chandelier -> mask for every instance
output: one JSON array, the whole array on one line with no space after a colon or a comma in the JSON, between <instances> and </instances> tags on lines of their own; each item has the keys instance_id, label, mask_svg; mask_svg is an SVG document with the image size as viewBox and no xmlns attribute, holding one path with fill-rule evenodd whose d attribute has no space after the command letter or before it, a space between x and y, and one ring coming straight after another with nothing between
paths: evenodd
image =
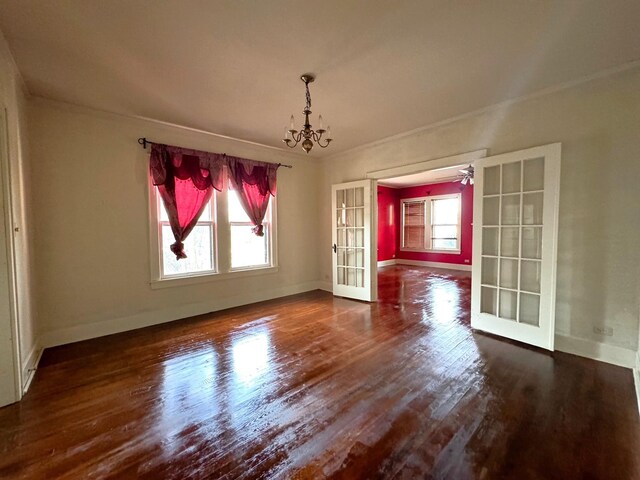
<instances>
[{"instance_id":1,"label":"chandelier","mask_svg":"<svg viewBox=\"0 0 640 480\"><path fill-rule=\"evenodd\" d=\"M308 154L316 142L321 148L326 148L332 140L329 125L326 130L323 127L323 120L321 114L318 119L319 123L319 129L314 131L309 121L309 116L311 113L311 98L309 90L309 84L315 80L315 76L311 74L305 74L300 77L305 84L306 90L306 106L302 113L305 115L305 122L302 129L298 132L295 128L295 120L293 115L291 115L289 128L285 127L285 135L283 139L284 143L291 148L296 147L301 141L303 150ZM323 143L323 135L326 133Z\"/></svg>"}]
</instances>

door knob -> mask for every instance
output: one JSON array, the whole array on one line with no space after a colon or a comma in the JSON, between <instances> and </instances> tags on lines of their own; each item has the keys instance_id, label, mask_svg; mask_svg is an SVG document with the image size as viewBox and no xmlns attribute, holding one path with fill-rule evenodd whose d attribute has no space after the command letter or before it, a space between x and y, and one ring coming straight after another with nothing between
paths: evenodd
<instances>
[{"instance_id":1,"label":"door knob","mask_svg":"<svg viewBox=\"0 0 640 480\"><path fill-rule=\"evenodd\" d=\"M337 254L337 245L334 243L332 247L332 248L335 254L336 252Z\"/></svg>"}]
</instances>

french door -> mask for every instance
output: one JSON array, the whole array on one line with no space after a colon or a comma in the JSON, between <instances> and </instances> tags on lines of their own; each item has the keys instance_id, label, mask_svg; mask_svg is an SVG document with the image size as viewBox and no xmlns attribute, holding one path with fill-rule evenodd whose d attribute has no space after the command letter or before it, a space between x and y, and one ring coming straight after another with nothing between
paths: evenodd
<instances>
[{"instance_id":1,"label":"french door","mask_svg":"<svg viewBox=\"0 0 640 480\"><path fill-rule=\"evenodd\" d=\"M333 291L334 295L367 301L375 301L377 297L377 280L375 268L375 260L376 222L372 215L373 211L372 204L373 180L364 180L347 183L332 185L332 237Z\"/></svg>"},{"instance_id":2,"label":"french door","mask_svg":"<svg viewBox=\"0 0 640 480\"><path fill-rule=\"evenodd\" d=\"M475 166L471 326L475 328L550 350L554 350L557 239L561 146L557 143L475 160Z\"/></svg>"}]
</instances>

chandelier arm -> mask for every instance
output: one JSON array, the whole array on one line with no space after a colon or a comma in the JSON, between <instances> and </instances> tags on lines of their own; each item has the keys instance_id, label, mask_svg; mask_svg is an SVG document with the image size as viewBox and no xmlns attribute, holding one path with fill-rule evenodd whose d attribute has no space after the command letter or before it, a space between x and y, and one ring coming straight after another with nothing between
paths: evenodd
<instances>
[{"instance_id":1,"label":"chandelier arm","mask_svg":"<svg viewBox=\"0 0 640 480\"><path fill-rule=\"evenodd\" d=\"M319 141L315 142L322 148L324 148L328 147L332 140L327 138L325 141L326 143L324 145Z\"/></svg>"}]
</instances>

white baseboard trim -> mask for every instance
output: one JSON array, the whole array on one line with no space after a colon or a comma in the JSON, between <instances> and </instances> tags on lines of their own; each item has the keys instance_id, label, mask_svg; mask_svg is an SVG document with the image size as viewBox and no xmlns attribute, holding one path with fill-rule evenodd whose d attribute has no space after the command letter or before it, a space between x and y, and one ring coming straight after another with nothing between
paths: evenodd
<instances>
[{"instance_id":1,"label":"white baseboard trim","mask_svg":"<svg viewBox=\"0 0 640 480\"><path fill-rule=\"evenodd\" d=\"M396 259L387 259L389 260L378 261L377 264L378 267L382 267L387 266L396 265L397 262Z\"/></svg>"},{"instance_id":2,"label":"white baseboard trim","mask_svg":"<svg viewBox=\"0 0 640 480\"><path fill-rule=\"evenodd\" d=\"M634 369L636 360L636 352L632 350L620 347L597 342L590 340L556 334L555 339L555 349L564 352L616 365Z\"/></svg>"},{"instance_id":3,"label":"white baseboard trim","mask_svg":"<svg viewBox=\"0 0 640 480\"><path fill-rule=\"evenodd\" d=\"M321 281L323 282L318 282L318 289L332 293L333 293L333 285L331 282Z\"/></svg>"},{"instance_id":4,"label":"white baseboard trim","mask_svg":"<svg viewBox=\"0 0 640 480\"><path fill-rule=\"evenodd\" d=\"M295 285L251 293L238 295L226 298L186 305L168 309L149 311L129 316L49 331L44 333L41 337L41 345L46 348L71 343L137 329L203 314L305 292L324 288L324 282L313 281Z\"/></svg>"},{"instance_id":5,"label":"white baseboard trim","mask_svg":"<svg viewBox=\"0 0 640 480\"><path fill-rule=\"evenodd\" d=\"M422 261L418 260L400 259L395 259L396 265L402 265L419 266L435 268L456 270L465 271L471 271L473 266L469 265L438 262Z\"/></svg>"},{"instance_id":6,"label":"white baseboard trim","mask_svg":"<svg viewBox=\"0 0 640 480\"><path fill-rule=\"evenodd\" d=\"M26 394L34 377L44 350L41 346L40 340L36 339L32 348L22 366L22 378L23 382L22 389L22 395Z\"/></svg>"}]
</instances>

